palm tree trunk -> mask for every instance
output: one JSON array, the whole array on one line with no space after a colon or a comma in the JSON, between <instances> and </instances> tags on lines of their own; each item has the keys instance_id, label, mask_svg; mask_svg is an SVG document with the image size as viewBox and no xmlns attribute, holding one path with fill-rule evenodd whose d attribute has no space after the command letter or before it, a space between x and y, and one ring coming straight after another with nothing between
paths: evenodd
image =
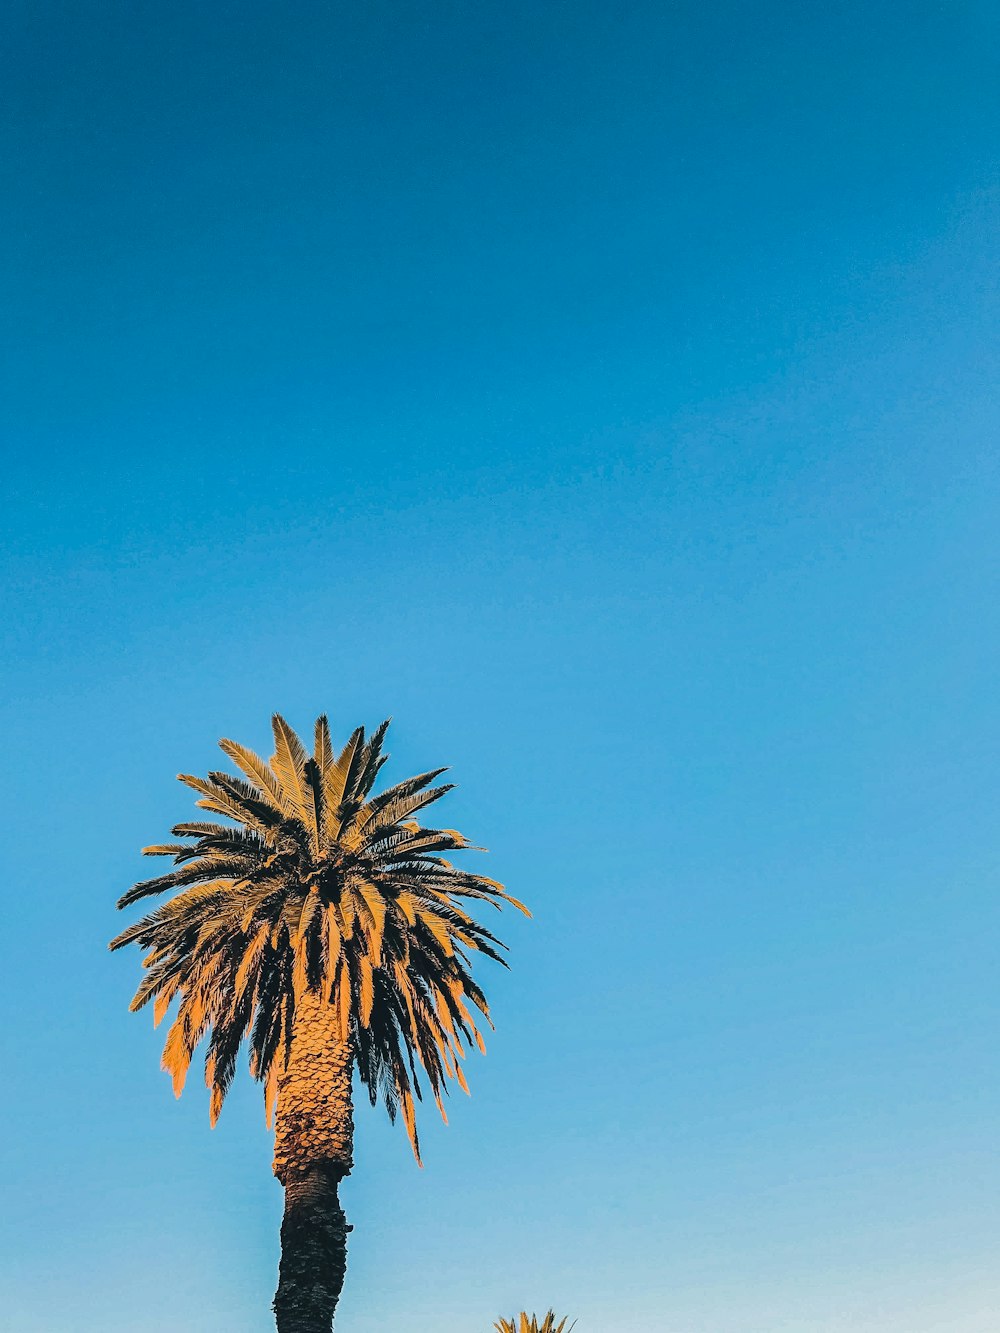
<instances>
[{"instance_id":1,"label":"palm tree trunk","mask_svg":"<svg viewBox=\"0 0 1000 1333\"><path fill-rule=\"evenodd\" d=\"M285 1209L281 1229L281 1256L278 1286L274 1301L277 1333L330 1333L345 1274L348 1226L338 1198L338 1179L322 1165L305 1175L292 1179L285 1185Z\"/></svg>"},{"instance_id":2,"label":"palm tree trunk","mask_svg":"<svg viewBox=\"0 0 1000 1333\"><path fill-rule=\"evenodd\" d=\"M352 1168L353 1126L352 1097L353 1052L349 1044L342 1043L333 1007L312 993L297 1002L289 1060L279 1083L273 1171L285 1188L285 1208L281 1231L281 1259L274 1305L278 1333L329 1333L345 1276L347 1235L350 1230L338 1197L339 1182Z\"/></svg>"}]
</instances>

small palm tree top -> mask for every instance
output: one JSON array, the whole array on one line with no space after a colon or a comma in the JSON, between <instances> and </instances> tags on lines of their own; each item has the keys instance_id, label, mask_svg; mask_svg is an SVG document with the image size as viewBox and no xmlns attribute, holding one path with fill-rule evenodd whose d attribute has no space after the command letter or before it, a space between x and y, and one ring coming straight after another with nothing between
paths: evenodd
<instances>
[{"instance_id":1,"label":"small palm tree top","mask_svg":"<svg viewBox=\"0 0 1000 1333\"><path fill-rule=\"evenodd\" d=\"M143 961L146 974L130 1006L134 1011L152 1001L157 1025L178 996L179 1006L164 1046L163 1060L179 1096L196 1047L207 1036L206 1074L213 1125L234 1075L239 1049L248 1040L251 1073L265 1085L266 1114L270 1126L281 1069L290 1049L296 1004L307 991L324 995L335 1009L340 1039L353 1045L359 1075L374 1106L381 1094L392 1120L400 1111L419 1162L414 1099L421 1097L420 1065L443 1117L442 1095L452 1077L468 1092L460 1064L471 1042L485 1049L469 1003L489 1022L486 999L470 972L472 952L503 962L501 941L471 916L463 900L509 903L529 914L497 881L456 868L441 854L471 847L457 830L426 828L412 817L448 792L453 784L433 785L444 769L425 772L372 796L375 779L387 757L382 750L387 721L369 737L358 727L338 754L333 751L326 716L317 719L311 756L283 717L272 717L275 751L269 762L234 741L221 740L220 747L244 775L178 776L199 795L198 806L232 822L181 822L172 831L182 842L148 846L145 855L172 857L175 869L137 884L118 901L120 909L152 895L180 891L111 941L112 950L135 941L148 951Z\"/></svg>"},{"instance_id":2,"label":"small palm tree top","mask_svg":"<svg viewBox=\"0 0 1000 1333\"><path fill-rule=\"evenodd\" d=\"M529 1316L524 1312L510 1320L501 1319L494 1324L494 1329L499 1333L569 1333L576 1324L568 1325L566 1316L556 1325L554 1311L550 1309L539 1324L537 1316Z\"/></svg>"}]
</instances>

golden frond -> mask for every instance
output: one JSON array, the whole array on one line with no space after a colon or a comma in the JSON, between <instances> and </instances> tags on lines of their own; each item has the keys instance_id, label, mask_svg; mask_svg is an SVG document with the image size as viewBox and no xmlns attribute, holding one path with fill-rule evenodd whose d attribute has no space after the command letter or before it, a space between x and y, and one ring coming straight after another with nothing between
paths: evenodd
<instances>
[{"instance_id":1,"label":"golden frond","mask_svg":"<svg viewBox=\"0 0 1000 1333\"><path fill-rule=\"evenodd\" d=\"M335 839L340 833L339 811L344 800L349 778L356 763L359 752L363 745L364 731L363 727L357 727L336 759L326 767L324 774L324 794L326 814L326 824L325 835L327 839Z\"/></svg>"},{"instance_id":2,"label":"golden frond","mask_svg":"<svg viewBox=\"0 0 1000 1333\"><path fill-rule=\"evenodd\" d=\"M352 993L350 972L346 957L342 952L339 963L336 986L336 1002L340 1023L340 1039L346 1043L350 1038L352 1007Z\"/></svg>"},{"instance_id":3,"label":"golden frond","mask_svg":"<svg viewBox=\"0 0 1000 1333\"><path fill-rule=\"evenodd\" d=\"M263 758L251 750L227 738L219 740L219 746L227 756L233 760L249 780L257 787L261 794L271 799L279 809L290 812L293 808L274 772Z\"/></svg>"},{"instance_id":4,"label":"golden frond","mask_svg":"<svg viewBox=\"0 0 1000 1333\"><path fill-rule=\"evenodd\" d=\"M162 1068L171 1075L174 1095L179 1098L183 1090L192 1055L185 1039L183 1018L178 1016L169 1030L162 1054Z\"/></svg>"},{"instance_id":5,"label":"golden frond","mask_svg":"<svg viewBox=\"0 0 1000 1333\"><path fill-rule=\"evenodd\" d=\"M274 1126L274 1115L278 1097L280 1066L276 1059L269 1065L265 1079L264 1095L265 1107L265 1123L268 1130L272 1130Z\"/></svg>"},{"instance_id":6,"label":"golden frond","mask_svg":"<svg viewBox=\"0 0 1000 1333\"><path fill-rule=\"evenodd\" d=\"M300 740L282 716L276 712L272 717L275 752L270 761L270 765L291 808L307 828L314 824L314 808L305 770L307 754Z\"/></svg>"},{"instance_id":7,"label":"golden frond","mask_svg":"<svg viewBox=\"0 0 1000 1333\"><path fill-rule=\"evenodd\" d=\"M381 965L382 945L386 916L386 902L379 890L364 879L360 879L357 886L362 910L367 916L366 931L368 952L375 966Z\"/></svg>"}]
</instances>

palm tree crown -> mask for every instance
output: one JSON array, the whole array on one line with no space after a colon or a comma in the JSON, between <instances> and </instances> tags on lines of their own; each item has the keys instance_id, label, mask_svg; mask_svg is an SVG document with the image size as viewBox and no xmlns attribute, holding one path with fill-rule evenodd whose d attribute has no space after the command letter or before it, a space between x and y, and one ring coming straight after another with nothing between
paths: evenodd
<instances>
[{"instance_id":1,"label":"palm tree crown","mask_svg":"<svg viewBox=\"0 0 1000 1333\"><path fill-rule=\"evenodd\" d=\"M528 1316L526 1312L522 1312L519 1318L501 1319L494 1324L495 1333L570 1333L575 1324L568 1326L568 1317L564 1317L558 1325L554 1322L556 1318L554 1311L550 1309L540 1323L537 1316Z\"/></svg>"},{"instance_id":2,"label":"palm tree crown","mask_svg":"<svg viewBox=\"0 0 1000 1333\"><path fill-rule=\"evenodd\" d=\"M510 903L527 913L496 881L458 869L440 854L470 847L456 830L423 827L412 817L450 790L452 784L433 785L444 769L420 774L372 796L373 784L384 761L385 722L369 737L358 727L339 754L333 753L326 716L317 719L312 756L280 715L273 716L275 753L268 762L237 743L223 739L220 747L244 775L178 776L199 794L198 806L233 823L191 822L176 825L172 834L187 841L146 847L145 855L173 857L174 870L137 884L118 901L120 909L154 894L181 891L112 940L112 950L136 941L146 950L145 975L130 1006L135 1011L152 1000L157 1024L177 996L179 1003L162 1058L179 1096L196 1046L207 1035L206 1075L214 1124L234 1074L240 1045L248 1039L251 1073L265 1085L266 1114L270 1125L281 1075L291 1044L297 1006L307 993L332 1005L341 1042L349 1043L373 1106L381 1094L391 1119L400 1111L419 1162L414 1099L422 1095L416 1067L421 1066L440 1110L449 1077L468 1090L460 1065L470 1041L485 1049L468 1001L490 1022L486 999L470 974L470 954L477 951L501 962L502 943L470 915L462 900Z\"/></svg>"}]
</instances>

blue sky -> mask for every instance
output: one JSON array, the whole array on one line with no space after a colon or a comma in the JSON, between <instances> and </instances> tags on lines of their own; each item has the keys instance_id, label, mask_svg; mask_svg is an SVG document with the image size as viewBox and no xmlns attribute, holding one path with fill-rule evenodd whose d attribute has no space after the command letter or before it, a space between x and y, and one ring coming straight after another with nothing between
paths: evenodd
<instances>
[{"instance_id":1,"label":"blue sky","mask_svg":"<svg viewBox=\"0 0 1000 1333\"><path fill-rule=\"evenodd\" d=\"M275 1279L280 1208L256 1084L239 1082L214 1133L198 1081L175 1103L149 1020L126 1013L139 958L106 953L117 895L145 870L137 852L192 809L174 773L215 768L223 734L264 749L274 708L303 730L324 710L339 732L393 714L391 775L452 764L449 820L492 849L482 863L537 913L505 922L514 970L485 969L498 1029L444 1130L425 1112L426 1169L413 1167L403 1135L363 1108L347 1207L355 1227L339 1329L474 1333L521 1304L577 1314L583 1333L990 1333L999 1305L996 700L998 37L996 6L911 4L433 5L9 5L3 21L0 251L5 555L3 702L9 839L0 974L4 1013L2 1316L16 1333L265 1333Z\"/></svg>"}]
</instances>

